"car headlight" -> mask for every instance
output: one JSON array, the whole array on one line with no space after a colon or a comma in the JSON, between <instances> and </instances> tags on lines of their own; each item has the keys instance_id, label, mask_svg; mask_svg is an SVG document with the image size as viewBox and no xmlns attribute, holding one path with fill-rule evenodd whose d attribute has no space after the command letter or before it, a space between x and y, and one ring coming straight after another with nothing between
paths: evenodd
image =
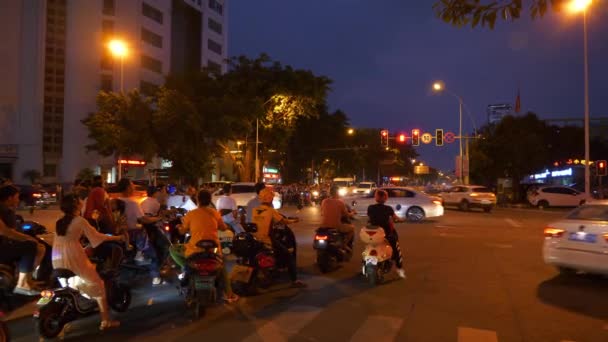
<instances>
[{"instance_id":1,"label":"car headlight","mask_svg":"<svg viewBox=\"0 0 608 342\"><path fill-rule=\"evenodd\" d=\"M338 194L341 196L345 196L347 194L347 190L348 189L342 188L338 190Z\"/></svg>"},{"instance_id":2,"label":"car headlight","mask_svg":"<svg viewBox=\"0 0 608 342\"><path fill-rule=\"evenodd\" d=\"M312 195L316 197L319 196L319 192L318 191L314 191L313 190Z\"/></svg>"}]
</instances>

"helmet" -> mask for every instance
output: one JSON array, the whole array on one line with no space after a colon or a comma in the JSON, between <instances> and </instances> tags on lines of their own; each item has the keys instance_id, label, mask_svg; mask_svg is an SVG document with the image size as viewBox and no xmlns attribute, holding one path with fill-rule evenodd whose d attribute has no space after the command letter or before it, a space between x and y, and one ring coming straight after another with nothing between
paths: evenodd
<instances>
[{"instance_id":1,"label":"helmet","mask_svg":"<svg viewBox=\"0 0 608 342\"><path fill-rule=\"evenodd\" d=\"M262 203L272 203L272 202L274 198L274 192L269 188L265 188L261 190L259 194L259 198Z\"/></svg>"}]
</instances>

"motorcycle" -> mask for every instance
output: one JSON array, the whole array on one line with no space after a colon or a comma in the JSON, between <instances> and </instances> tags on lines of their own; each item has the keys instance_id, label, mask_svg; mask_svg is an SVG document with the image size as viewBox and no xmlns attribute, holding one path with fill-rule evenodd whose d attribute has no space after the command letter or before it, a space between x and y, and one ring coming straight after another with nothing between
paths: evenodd
<instances>
[{"instance_id":1,"label":"motorcycle","mask_svg":"<svg viewBox=\"0 0 608 342\"><path fill-rule=\"evenodd\" d=\"M274 248L270 248L260 241L256 239L253 235L257 230L257 225L253 223L249 223L244 226L245 232L237 234L233 241L233 252L237 257L236 264L232 270L231 277L233 291L239 295L253 295L257 293L259 288L267 288L271 286L281 271L285 270L287 266L283 258L278 258L275 253L275 249L280 249L284 251L287 256L295 258L297 251L295 237L292 230L286 225L280 224L273 227L271 233L271 238Z\"/></svg>"},{"instance_id":2,"label":"motorcycle","mask_svg":"<svg viewBox=\"0 0 608 342\"><path fill-rule=\"evenodd\" d=\"M183 236L179 234L179 230L178 227L181 223L182 218L184 217L188 210L182 208L178 208L172 207L164 216L161 226L162 226L162 231L164 235L172 244L179 243L184 243Z\"/></svg>"},{"instance_id":3,"label":"motorcycle","mask_svg":"<svg viewBox=\"0 0 608 342\"><path fill-rule=\"evenodd\" d=\"M391 271L393 264L392 256L393 250L390 244L386 241L384 229L376 226L368 226L362 228L360 232L360 239L365 245L364 251L362 253L362 273L367 279L370 285L374 286L378 283L383 281L385 274Z\"/></svg>"},{"instance_id":4,"label":"motorcycle","mask_svg":"<svg viewBox=\"0 0 608 342\"><path fill-rule=\"evenodd\" d=\"M8 342L10 341L10 337L7 325L2 319L4 318L4 315L2 311L0 311L0 342Z\"/></svg>"},{"instance_id":5,"label":"motorcycle","mask_svg":"<svg viewBox=\"0 0 608 342\"><path fill-rule=\"evenodd\" d=\"M194 318L197 319L205 313L206 306L213 304L217 301L217 295L220 282L223 277L221 271L224 266L221 254L218 254L219 247L215 241L211 240L202 240L195 245L202 250L194 254L186 259L185 270L184 276L180 283L180 294L184 295L187 306L193 309Z\"/></svg>"},{"instance_id":6,"label":"motorcycle","mask_svg":"<svg viewBox=\"0 0 608 342\"><path fill-rule=\"evenodd\" d=\"M88 316L98 312L98 306L97 301L69 286L69 285L76 275L70 270L58 268L54 270L53 274L59 281L62 287L52 290L46 290L41 293L41 297L37 303L38 308L34 313L34 317L36 329L41 337L52 339L59 335L67 323L74 321L82 317ZM100 272L100 277L104 280L109 307L116 312L125 312L129 308L131 301L131 292L129 287L118 282L118 272L111 270L110 271Z\"/></svg>"},{"instance_id":7,"label":"motorcycle","mask_svg":"<svg viewBox=\"0 0 608 342\"><path fill-rule=\"evenodd\" d=\"M348 247L343 234L334 228L320 227L315 232L315 236L313 242L313 247L317 252L317 256L316 261L322 273L326 273L335 268L339 262L348 262L352 257L352 248Z\"/></svg>"}]
</instances>

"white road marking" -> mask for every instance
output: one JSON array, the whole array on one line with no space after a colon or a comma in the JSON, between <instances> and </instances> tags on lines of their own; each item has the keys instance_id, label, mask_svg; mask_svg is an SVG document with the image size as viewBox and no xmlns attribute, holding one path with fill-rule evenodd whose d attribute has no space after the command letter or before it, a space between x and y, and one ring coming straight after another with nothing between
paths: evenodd
<instances>
[{"instance_id":1,"label":"white road marking","mask_svg":"<svg viewBox=\"0 0 608 342\"><path fill-rule=\"evenodd\" d=\"M458 337L457 342L498 342L497 335L495 331L486 330L470 328L466 327L458 327Z\"/></svg>"},{"instance_id":2,"label":"white road marking","mask_svg":"<svg viewBox=\"0 0 608 342\"><path fill-rule=\"evenodd\" d=\"M269 342L287 342L291 337L295 335L317 316L322 312L323 308L310 306L295 306L286 311L282 312L273 319L259 325L256 332L243 339L244 342L256 342L260 341Z\"/></svg>"},{"instance_id":3,"label":"white road marking","mask_svg":"<svg viewBox=\"0 0 608 342\"><path fill-rule=\"evenodd\" d=\"M490 243L489 243L484 244L489 247L492 247L504 249L508 249L513 248L513 246L509 244Z\"/></svg>"},{"instance_id":4,"label":"white road marking","mask_svg":"<svg viewBox=\"0 0 608 342\"><path fill-rule=\"evenodd\" d=\"M504 220L510 225L517 228L522 227L522 224L514 220L509 218L505 218Z\"/></svg>"},{"instance_id":5,"label":"white road marking","mask_svg":"<svg viewBox=\"0 0 608 342\"><path fill-rule=\"evenodd\" d=\"M396 340L396 337L404 321L403 319L395 317L381 316L369 316L360 328L355 332L350 341L353 342L382 341L390 342ZM381 334L377 333L381 331Z\"/></svg>"}]
</instances>

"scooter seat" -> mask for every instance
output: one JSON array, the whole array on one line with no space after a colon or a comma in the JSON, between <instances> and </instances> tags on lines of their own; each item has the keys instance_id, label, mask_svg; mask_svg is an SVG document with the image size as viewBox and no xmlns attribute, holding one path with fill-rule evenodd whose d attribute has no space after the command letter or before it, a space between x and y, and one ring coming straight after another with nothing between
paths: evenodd
<instances>
[{"instance_id":1,"label":"scooter seat","mask_svg":"<svg viewBox=\"0 0 608 342\"><path fill-rule=\"evenodd\" d=\"M203 249L208 249L217 248L218 246L216 241L212 240L201 240L196 243L196 247Z\"/></svg>"},{"instance_id":2,"label":"scooter seat","mask_svg":"<svg viewBox=\"0 0 608 342\"><path fill-rule=\"evenodd\" d=\"M65 278L63 279L71 278L77 276L70 270L61 268L57 268L53 270L53 277L56 278Z\"/></svg>"}]
</instances>

